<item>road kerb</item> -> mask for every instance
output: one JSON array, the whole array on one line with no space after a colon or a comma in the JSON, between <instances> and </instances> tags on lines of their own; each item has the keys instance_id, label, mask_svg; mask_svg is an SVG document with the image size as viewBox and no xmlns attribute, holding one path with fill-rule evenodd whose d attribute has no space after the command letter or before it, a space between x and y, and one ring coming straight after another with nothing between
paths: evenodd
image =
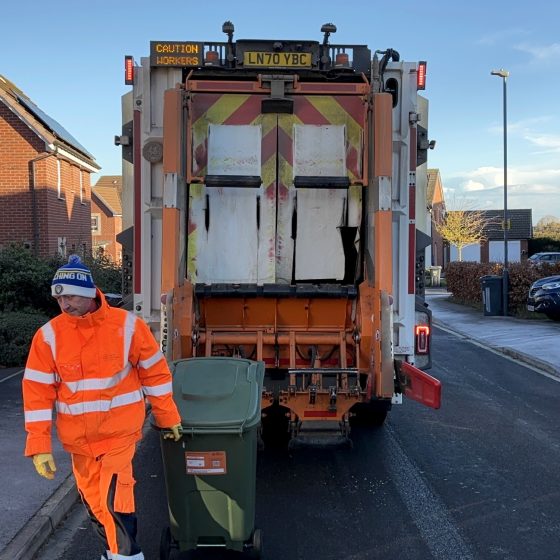
<instances>
[{"instance_id":1,"label":"road kerb","mask_svg":"<svg viewBox=\"0 0 560 560\"><path fill-rule=\"evenodd\" d=\"M5 548L0 553L0 560L30 560L46 542L48 538L78 500L78 495L73 476L69 475L63 483L45 503L37 513L22 528Z\"/></svg>"}]
</instances>

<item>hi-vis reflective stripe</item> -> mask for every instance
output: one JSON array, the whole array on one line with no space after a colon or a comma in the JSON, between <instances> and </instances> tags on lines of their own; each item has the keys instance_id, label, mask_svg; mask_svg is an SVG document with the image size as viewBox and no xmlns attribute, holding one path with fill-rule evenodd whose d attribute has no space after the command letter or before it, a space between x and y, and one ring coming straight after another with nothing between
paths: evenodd
<instances>
[{"instance_id":1,"label":"hi-vis reflective stripe","mask_svg":"<svg viewBox=\"0 0 560 560\"><path fill-rule=\"evenodd\" d=\"M122 370L113 376L106 378L96 378L86 379L74 382L64 381L64 384L68 387L71 392L108 389L117 385L128 376L131 368L129 363L124 370Z\"/></svg>"},{"instance_id":2,"label":"hi-vis reflective stripe","mask_svg":"<svg viewBox=\"0 0 560 560\"><path fill-rule=\"evenodd\" d=\"M29 368L25 368L24 375L24 379L33 381L44 384L55 384L55 377L54 373L49 373L43 372Z\"/></svg>"},{"instance_id":3,"label":"hi-vis reflective stripe","mask_svg":"<svg viewBox=\"0 0 560 560\"><path fill-rule=\"evenodd\" d=\"M54 331L50 323L46 323L41 329L41 330L45 343L49 345L51 349L52 356L56 361L56 344Z\"/></svg>"},{"instance_id":4,"label":"hi-vis reflective stripe","mask_svg":"<svg viewBox=\"0 0 560 560\"><path fill-rule=\"evenodd\" d=\"M24 414L25 423L37 422L48 421L52 421L52 409L43 409L41 410L29 411L25 411Z\"/></svg>"},{"instance_id":5,"label":"hi-vis reflective stripe","mask_svg":"<svg viewBox=\"0 0 560 560\"><path fill-rule=\"evenodd\" d=\"M172 391L172 383L171 382L153 386L143 386L143 390L146 395L151 396L161 396L166 394L170 394Z\"/></svg>"},{"instance_id":6,"label":"hi-vis reflective stripe","mask_svg":"<svg viewBox=\"0 0 560 560\"><path fill-rule=\"evenodd\" d=\"M124 341L123 364L123 370L126 366L129 358L130 347L135 330L136 320L136 316L129 312L127 315L124 328Z\"/></svg>"},{"instance_id":7,"label":"hi-vis reflective stripe","mask_svg":"<svg viewBox=\"0 0 560 560\"><path fill-rule=\"evenodd\" d=\"M139 360L138 365L142 368L147 369L154 365L158 362L164 358L162 352L158 350L154 355L144 360Z\"/></svg>"},{"instance_id":8,"label":"hi-vis reflective stripe","mask_svg":"<svg viewBox=\"0 0 560 560\"><path fill-rule=\"evenodd\" d=\"M88 401L69 405L69 404L59 401L57 402L56 407L58 413L71 415L75 416L87 413L100 412L107 412L112 409L122 406L136 403L143 400L143 395L141 390L137 390L132 392L117 396L110 400L102 400Z\"/></svg>"},{"instance_id":9,"label":"hi-vis reflective stripe","mask_svg":"<svg viewBox=\"0 0 560 560\"><path fill-rule=\"evenodd\" d=\"M125 556L125 555L120 554L116 553L113 553L108 557L112 560L145 560L145 557L142 552L130 556L130 555Z\"/></svg>"}]
</instances>

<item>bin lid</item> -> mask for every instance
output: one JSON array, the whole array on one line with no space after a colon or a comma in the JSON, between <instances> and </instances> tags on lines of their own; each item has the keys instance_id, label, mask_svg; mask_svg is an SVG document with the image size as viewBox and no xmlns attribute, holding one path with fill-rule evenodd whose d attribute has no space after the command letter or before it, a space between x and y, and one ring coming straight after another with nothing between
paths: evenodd
<instances>
[{"instance_id":1,"label":"bin lid","mask_svg":"<svg viewBox=\"0 0 560 560\"><path fill-rule=\"evenodd\" d=\"M181 417L183 428L195 428L220 429L236 429L240 431L251 428L260 422L261 410L261 395L264 376L264 363L240 358L214 357L201 357L178 360L171 363L171 369L173 377L173 395Z\"/></svg>"}]
</instances>

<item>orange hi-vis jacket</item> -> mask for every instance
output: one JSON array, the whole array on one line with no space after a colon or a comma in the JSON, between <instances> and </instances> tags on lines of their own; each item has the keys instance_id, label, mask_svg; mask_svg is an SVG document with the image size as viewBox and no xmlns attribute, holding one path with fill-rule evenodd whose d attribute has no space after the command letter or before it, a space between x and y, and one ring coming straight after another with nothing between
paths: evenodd
<instances>
[{"instance_id":1,"label":"orange hi-vis jacket","mask_svg":"<svg viewBox=\"0 0 560 560\"><path fill-rule=\"evenodd\" d=\"M123 446L141 439L145 413L144 395L148 398L158 427L166 428L180 423L180 416L172 397L171 375L165 359L146 323L128 311L108 306L102 293L98 289L97 296L102 305L94 312L77 318L63 313L50 321L38 330L33 339L22 382L26 429L28 433L25 451L26 456L51 452L51 430L53 411L55 407L57 435L66 450L72 453L97 457L117 446Z\"/></svg>"}]
</instances>

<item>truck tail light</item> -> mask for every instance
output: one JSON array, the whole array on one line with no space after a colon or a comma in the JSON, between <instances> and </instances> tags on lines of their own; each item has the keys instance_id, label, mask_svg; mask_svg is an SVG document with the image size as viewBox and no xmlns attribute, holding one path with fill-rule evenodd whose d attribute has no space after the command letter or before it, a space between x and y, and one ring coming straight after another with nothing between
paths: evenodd
<instances>
[{"instance_id":1,"label":"truck tail light","mask_svg":"<svg viewBox=\"0 0 560 560\"><path fill-rule=\"evenodd\" d=\"M133 56L127 55L125 58L125 85L133 85L134 81L134 61Z\"/></svg>"},{"instance_id":2,"label":"truck tail light","mask_svg":"<svg viewBox=\"0 0 560 560\"><path fill-rule=\"evenodd\" d=\"M337 53L335 59L335 67L349 67L349 55L346 53Z\"/></svg>"},{"instance_id":3,"label":"truck tail light","mask_svg":"<svg viewBox=\"0 0 560 560\"><path fill-rule=\"evenodd\" d=\"M419 61L418 65L417 74L417 90L425 90L426 86L426 81L427 61Z\"/></svg>"},{"instance_id":4,"label":"truck tail light","mask_svg":"<svg viewBox=\"0 0 560 560\"><path fill-rule=\"evenodd\" d=\"M427 325L415 325L415 354L429 354L430 340L430 327Z\"/></svg>"},{"instance_id":5,"label":"truck tail light","mask_svg":"<svg viewBox=\"0 0 560 560\"><path fill-rule=\"evenodd\" d=\"M216 66L220 64L220 60L219 53L217 50L209 50L206 52L205 59L205 65L208 66Z\"/></svg>"}]
</instances>

